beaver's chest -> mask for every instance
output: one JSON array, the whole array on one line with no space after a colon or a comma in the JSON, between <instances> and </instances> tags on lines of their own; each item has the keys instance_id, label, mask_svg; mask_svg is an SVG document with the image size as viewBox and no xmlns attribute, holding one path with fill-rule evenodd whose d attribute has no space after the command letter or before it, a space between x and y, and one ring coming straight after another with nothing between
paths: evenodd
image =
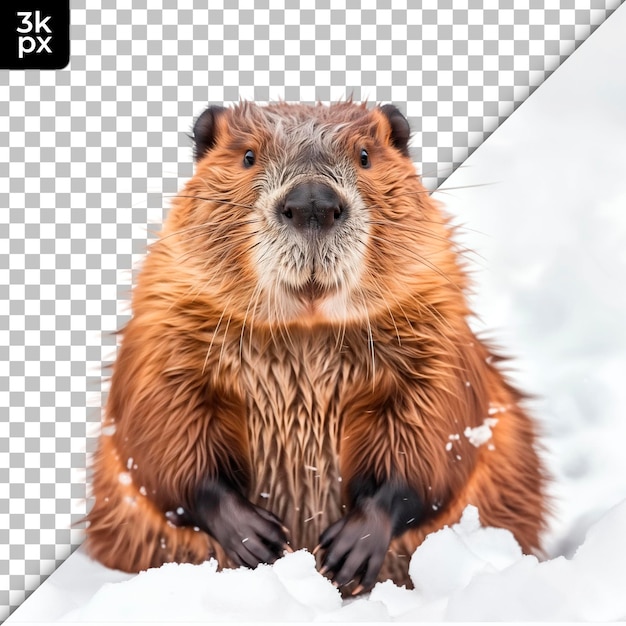
<instances>
[{"instance_id":1,"label":"beaver's chest","mask_svg":"<svg viewBox=\"0 0 626 626\"><path fill-rule=\"evenodd\" d=\"M322 530L342 516L341 481L339 454L341 431L341 390L349 381L352 372L345 351L337 347L335 338L301 337L294 337L289 349L281 349L271 341L260 350L249 346L242 362L241 379L248 409L248 427L252 480L249 497L252 502L270 510L280 517L290 530L294 547L315 547Z\"/></svg>"}]
</instances>

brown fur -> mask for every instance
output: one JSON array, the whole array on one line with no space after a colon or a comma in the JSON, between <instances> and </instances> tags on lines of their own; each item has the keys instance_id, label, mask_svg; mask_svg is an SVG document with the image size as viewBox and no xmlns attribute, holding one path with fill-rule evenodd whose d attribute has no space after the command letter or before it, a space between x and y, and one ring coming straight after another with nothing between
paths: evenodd
<instances>
[{"instance_id":1,"label":"brown fur","mask_svg":"<svg viewBox=\"0 0 626 626\"><path fill-rule=\"evenodd\" d=\"M291 547L314 549L321 532L351 508L345 491L354 478L371 472L380 482L401 479L423 500L427 512L422 522L392 540L379 576L408 584L408 559L427 533L458 521L466 504L477 504L483 524L511 529L525 552L538 550L545 517L544 474L535 449L535 427L520 406L521 396L505 380L488 348L468 328L467 281L445 217L421 185L410 160L392 145L393 132L383 112L346 102L329 107L277 104L264 107L244 103L215 117L215 144L198 161L196 173L175 201L159 239L145 260L132 300L133 316L125 330L112 378L103 432L93 466L95 503L88 517L88 547L92 555L108 566L134 572L170 561L200 562L215 555L223 567L232 564L220 545L202 530L171 525L164 513L188 506L199 483L226 472L251 502L275 513L289 530ZM272 238L264 199L291 179L309 175L326 179L337 177L339 186L356 187L363 205L352 210L365 215L364 245L357 282L348 266L348 246L328 271L340 283L353 281L343 301L326 308L296 292L289 297L273 286L272 248L258 253ZM326 126L337 156L335 174L317 170L315 163L296 165L299 147L309 136L311 154L329 151L320 130ZM498 419L489 445L473 446L463 432L491 416ZM249 147L256 151L259 167L242 168L241 157ZM367 170L357 166L359 146L366 146L373 165Z\"/></svg>"}]
</instances>

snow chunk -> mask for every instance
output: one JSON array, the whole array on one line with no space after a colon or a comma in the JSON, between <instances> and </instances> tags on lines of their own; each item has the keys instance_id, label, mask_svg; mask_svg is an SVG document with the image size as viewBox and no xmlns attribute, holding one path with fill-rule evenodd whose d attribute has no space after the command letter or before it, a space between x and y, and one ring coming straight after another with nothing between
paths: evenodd
<instances>
[{"instance_id":1,"label":"snow chunk","mask_svg":"<svg viewBox=\"0 0 626 626\"><path fill-rule=\"evenodd\" d=\"M419 595L412 590L408 590L404 587L399 587L389 580L376 584L369 596L369 600L373 602L380 602L386 609L390 617L394 618L402 615L410 610L415 609L420 603Z\"/></svg>"},{"instance_id":2,"label":"snow chunk","mask_svg":"<svg viewBox=\"0 0 626 626\"><path fill-rule=\"evenodd\" d=\"M460 440L460 434L456 433L454 434L450 434L448 437L448 441L445 446L446 451L451 451L453 447L453 443Z\"/></svg>"},{"instance_id":3,"label":"snow chunk","mask_svg":"<svg viewBox=\"0 0 626 626\"><path fill-rule=\"evenodd\" d=\"M562 557L539 563L535 557L526 556L502 571L484 572L478 575L450 599L445 619L469 621L494 621L514 618L518 621L550 620L555 621L621 621L626 615L626 533L626 500L609 512L591 528L585 541L570 561Z\"/></svg>"},{"instance_id":4,"label":"snow chunk","mask_svg":"<svg viewBox=\"0 0 626 626\"><path fill-rule=\"evenodd\" d=\"M428 536L411 558L409 572L413 583L424 599L430 602L446 596L466 586L477 573L484 571L495 571L513 563L521 558L522 551L509 530L481 527L477 508L470 505L465 509L460 523L440 530Z\"/></svg>"},{"instance_id":5,"label":"snow chunk","mask_svg":"<svg viewBox=\"0 0 626 626\"><path fill-rule=\"evenodd\" d=\"M340 593L327 578L323 577L316 569L315 557L306 550L299 550L276 561L273 567L275 573L279 580L292 597L303 605L313 609L316 613L340 608L342 604Z\"/></svg>"},{"instance_id":6,"label":"snow chunk","mask_svg":"<svg viewBox=\"0 0 626 626\"><path fill-rule=\"evenodd\" d=\"M160 623L253 621L284 622L313 620L318 616L336 612L342 605L341 597L330 581L316 572L314 556L303 550L285 555L272 566L262 565L253 570L245 568L217 570L217 562L213 559L200 565L170 563L140 573L128 581L104 585L86 605L65 615L61 621L85 623L94 622L123 622Z\"/></svg>"},{"instance_id":7,"label":"snow chunk","mask_svg":"<svg viewBox=\"0 0 626 626\"><path fill-rule=\"evenodd\" d=\"M129 472L120 472L118 476L118 480L120 484L125 485L130 485L132 482L132 478Z\"/></svg>"},{"instance_id":8,"label":"snow chunk","mask_svg":"<svg viewBox=\"0 0 626 626\"><path fill-rule=\"evenodd\" d=\"M485 418L482 425L473 428L467 427L464 431L464 435L469 439L470 443L476 447L478 447L484 444L492 438L492 429L497 424L498 420L497 418Z\"/></svg>"},{"instance_id":9,"label":"snow chunk","mask_svg":"<svg viewBox=\"0 0 626 626\"><path fill-rule=\"evenodd\" d=\"M111 436L115 434L116 430L116 425L113 423L102 426L101 431L102 435L107 436Z\"/></svg>"},{"instance_id":10,"label":"snow chunk","mask_svg":"<svg viewBox=\"0 0 626 626\"><path fill-rule=\"evenodd\" d=\"M488 411L488 415L492 416L493 415L500 413L505 413L508 409L509 407L498 404L490 403L489 406Z\"/></svg>"}]
</instances>

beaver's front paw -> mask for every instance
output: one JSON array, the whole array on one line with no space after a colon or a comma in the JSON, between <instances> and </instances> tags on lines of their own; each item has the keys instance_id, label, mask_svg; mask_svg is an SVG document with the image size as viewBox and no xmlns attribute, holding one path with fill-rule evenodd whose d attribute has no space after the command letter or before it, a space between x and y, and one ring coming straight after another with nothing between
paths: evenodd
<instances>
[{"instance_id":1,"label":"beaver's front paw","mask_svg":"<svg viewBox=\"0 0 626 626\"><path fill-rule=\"evenodd\" d=\"M218 484L204 490L197 501L196 524L216 539L234 564L254 568L261 563L272 563L284 554L285 550L290 551L288 531L279 518L267 510L252 504L236 491Z\"/></svg>"},{"instance_id":2,"label":"beaver's front paw","mask_svg":"<svg viewBox=\"0 0 626 626\"><path fill-rule=\"evenodd\" d=\"M340 587L351 585L352 589L352 596L372 588L375 583L389 546L392 536L392 522L388 514L371 501L357 506L344 517L325 530L320 537L318 549L324 550L321 573L329 572L334 583Z\"/></svg>"},{"instance_id":3,"label":"beaver's front paw","mask_svg":"<svg viewBox=\"0 0 626 626\"><path fill-rule=\"evenodd\" d=\"M272 563L283 554L284 550L289 550L287 530L276 516L263 508L255 506L243 498L235 496L231 498L223 498L219 507L219 514L214 516L210 521L210 532L220 543L234 563L254 568L261 563Z\"/></svg>"}]
</instances>

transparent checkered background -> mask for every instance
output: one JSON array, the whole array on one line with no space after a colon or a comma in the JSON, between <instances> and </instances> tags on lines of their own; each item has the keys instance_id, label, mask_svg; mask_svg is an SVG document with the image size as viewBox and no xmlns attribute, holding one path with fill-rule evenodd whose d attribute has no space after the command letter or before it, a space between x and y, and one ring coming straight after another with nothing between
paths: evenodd
<instances>
[{"instance_id":1,"label":"transparent checkered background","mask_svg":"<svg viewBox=\"0 0 626 626\"><path fill-rule=\"evenodd\" d=\"M296 0L271 0L236 2L212 0L208 11L200 0L164 0L163 9L147 9L147 0L134 0L132 9L118 8L113 0L105 0L100 8L86 8L87 0L74 0L71 9L71 64L64 71L0 71L0 620L21 603L82 541L81 527L71 528L87 511L86 456L94 447L106 385L101 374L116 352L113 332L126 321L132 273L150 240L149 225L161 222L169 199L192 173L189 128L207 103L230 103L241 98L258 100L327 101L348 98L395 103L407 114L414 130L412 154L429 188L435 188L619 6L620 1L578 0L512 2L449 1L320 0L312 10L300 9Z\"/></svg>"}]
</instances>

